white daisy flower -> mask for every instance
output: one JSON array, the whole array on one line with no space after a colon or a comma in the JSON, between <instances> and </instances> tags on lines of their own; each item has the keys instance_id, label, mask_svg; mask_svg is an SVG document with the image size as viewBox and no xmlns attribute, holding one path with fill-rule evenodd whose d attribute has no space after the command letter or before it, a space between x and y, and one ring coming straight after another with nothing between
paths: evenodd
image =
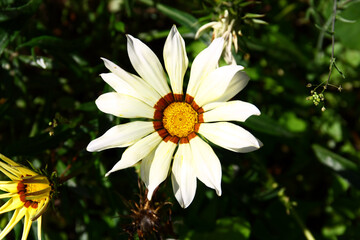
<instances>
[{"instance_id":1,"label":"white daisy flower","mask_svg":"<svg viewBox=\"0 0 360 240\"><path fill-rule=\"evenodd\" d=\"M249 103L237 100L228 101L244 88L249 81L249 77L242 71L242 66L234 65L218 67L218 62L223 49L224 40L220 38L216 39L196 57L192 65L186 93L183 92L183 80L188 64L184 41L174 25L166 40L163 53L165 66L170 82L170 87L167 82L167 76L158 58L147 46L138 39L128 35L128 52L131 63L140 77L127 72L107 59L103 59L106 67L112 72L100 75L115 91L101 95L96 101L97 107L103 112L124 118L144 118L148 121L133 121L113 127L100 137L90 142L86 149L91 152L100 151L111 148L128 147L124 152L121 158L107 174L132 166L141 160L141 177L148 189L148 199L150 200L154 191L167 177L171 166L171 174L173 189L176 198L183 208L188 207L194 198L198 179L221 195L221 180L222 174L220 161L210 146L203 137L217 145L235 152L247 152L255 150L261 147L261 142L245 129L228 121L245 121L249 116L261 114L257 107Z\"/></svg>"}]
</instances>

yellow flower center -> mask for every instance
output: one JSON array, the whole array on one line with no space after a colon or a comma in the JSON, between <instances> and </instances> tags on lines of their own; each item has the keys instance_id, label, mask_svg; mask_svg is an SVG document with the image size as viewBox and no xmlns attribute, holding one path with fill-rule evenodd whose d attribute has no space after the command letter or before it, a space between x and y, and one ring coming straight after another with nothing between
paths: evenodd
<instances>
[{"instance_id":1,"label":"yellow flower center","mask_svg":"<svg viewBox=\"0 0 360 240\"><path fill-rule=\"evenodd\" d=\"M194 131L195 125L198 121L198 113L193 109L191 105L185 102L174 102L165 108L163 114L163 118L162 120L164 128L173 136L176 136L180 138L187 137L190 133Z\"/></svg>"},{"instance_id":2,"label":"yellow flower center","mask_svg":"<svg viewBox=\"0 0 360 240\"><path fill-rule=\"evenodd\" d=\"M36 176L29 176L23 177L23 179L18 183L17 188L19 196L20 196L20 200L24 202L24 206L27 207L31 206L33 208L37 208L40 201L45 200L50 197L51 188L50 183L46 177L44 176L38 175L34 175Z\"/></svg>"}]
</instances>

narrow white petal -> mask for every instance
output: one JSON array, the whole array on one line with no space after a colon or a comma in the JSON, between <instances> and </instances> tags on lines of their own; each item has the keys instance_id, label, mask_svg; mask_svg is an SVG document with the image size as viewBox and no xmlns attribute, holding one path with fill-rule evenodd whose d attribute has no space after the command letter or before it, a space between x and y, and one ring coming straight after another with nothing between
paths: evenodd
<instances>
[{"instance_id":1,"label":"narrow white petal","mask_svg":"<svg viewBox=\"0 0 360 240\"><path fill-rule=\"evenodd\" d=\"M217 38L205 49L197 55L192 64L189 81L186 93L191 96L195 95L203 79L207 77L209 73L211 73L217 67L219 59L223 50L224 40L223 38Z\"/></svg>"},{"instance_id":2,"label":"narrow white petal","mask_svg":"<svg viewBox=\"0 0 360 240\"><path fill-rule=\"evenodd\" d=\"M128 84L128 83L124 81L114 73L102 73L104 74L100 74L101 78L108 84L118 93L129 95L135 97L137 97L138 94L137 93L133 88L133 87Z\"/></svg>"},{"instance_id":3,"label":"narrow white petal","mask_svg":"<svg viewBox=\"0 0 360 240\"><path fill-rule=\"evenodd\" d=\"M179 33L174 25L170 31L165 43L164 48L163 55L164 59L165 67L169 76L170 81L173 93L178 94L182 94L183 92L182 85L183 87L183 80L188 64L188 59L186 53L185 47L185 43L183 39Z\"/></svg>"},{"instance_id":4,"label":"narrow white petal","mask_svg":"<svg viewBox=\"0 0 360 240\"><path fill-rule=\"evenodd\" d=\"M134 144L126 149L122 155L121 159L114 166L106 175L106 177L111 173L132 166L149 154L161 141L162 139L157 132L155 132L138 141Z\"/></svg>"},{"instance_id":5,"label":"narrow white petal","mask_svg":"<svg viewBox=\"0 0 360 240\"><path fill-rule=\"evenodd\" d=\"M159 60L153 52L152 50L139 40L135 38L130 35L127 35L127 40L128 54L131 62L134 68L139 75L150 85L162 96L164 96L171 92L166 80L166 76L162 66Z\"/></svg>"},{"instance_id":6,"label":"narrow white petal","mask_svg":"<svg viewBox=\"0 0 360 240\"><path fill-rule=\"evenodd\" d=\"M125 147L131 145L140 139L152 132L155 131L152 122L135 121L124 124L118 125L113 127L106 132L100 137L91 141L87 147L87 151L91 152L100 151L107 149L119 147Z\"/></svg>"},{"instance_id":7,"label":"narrow white petal","mask_svg":"<svg viewBox=\"0 0 360 240\"><path fill-rule=\"evenodd\" d=\"M191 203L195 197L197 182L196 176L194 168L193 159L190 144L180 144L178 149L174 157L174 161L172 167L172 183L174 194L179 203L183 208L187 208Z\"/></svg>"},{"instance_id":8,"label":"narrow white petal","mask_svg":"<svg viewBox=\"0 0 360 240\"><path fill-rule=\"evenodd\" d=\"M237 94L246 86L249 81L250 78L249 77L245 72L240 71L235 74L227 88L224 94L219 98L215 101L224 102L225 102L229 100L235 96Z\"/></svg>"},{"instance_id":9,"label":"narrow white petal","mask_svg":"<svg viewBox=\"0 0 360 240\"><path fill-rule=\"evenodd\" d=\"M209 102L215 101L223 95L228 87L231 81L236 73L243 69L243 67L238 65L229 65L218 68L209 74L202 82L197 92L194 96L195 101L200 107Z\"/></svg>"},{"instance_id":10,"label":"narrow white petal","mask_svg":"<svg viewBox=\"0 0 360 240\"><path fill-rule=\"evenodd\" d=\"M260 115L260 110L254 105L243 101L235 100L237 101L223 102L218 102L206 104L203 108L205 112L203 113L204 122L225 121L239 121L243 122L249 117L253 115Z\"/></svg>"},{"instance_id":11,"label":"narrow white petal","mask_svg":"<svg viewBox=\"0 0 360 240\"><path fill-rule=\"evenodd\" d=\"M126 118L147 118L152 119L154 116L155 108L151 107L143 102L131 96L118 93L114 92L109 92L111 93L106 93L99 96L95 102L97 106L102 112L114 115L114 116Z\"/></svg>"},{"instance_id":12,"label":"narrow white petal","mask_svg":"<svg viewBox=\"0 0 360 240\"><path fill-rule=\"evenodd\" d=\"M214 143L226 149L236 152L248 152L256 150L260 148L262 144L249 132L241 127L231 123L225 122L218 122L216 123L203 123L200 125L199 132L201 134L209 140Z\"/></svg>"},{"instance_id":13,"label":"narrow white petal","mask_svg":"<svg viewBox=\"0 0 360 240\"><path fill-rule=\"evenodd\" d=\"M155 154L155 152L157 148L155 148L146 156L145 156L141 162L140 172L141 174L141 178L145 184L146 188L148 188L149 184L149 176L150 168L154 158Z\"/></svg>"},{"instance_id":14,"label":"narrow white petal","mask_svg":"<svg viewBox=\"0 0 360 240\"><path fill-rule=\"evenodd\" d=\"M195 35L195 39L198 39L206 29L210 28L218 24L218 22L210 22L205 24L199 28Z\"/></svg>"},{"instance_id":15,"label":"narrow white petal","mask_svg":"<svg viewBox=\"0 0 360 240\"><path fill-rule=\"evenodd\" d=\"M148 193L147 197L150 201L151 200L153 192L157 188L159 184L165 180L168 174L171 160L173 156L174 151L177 145L177 144L174 143L170 141L166 142L162 141L159 145L155 152L154 158L151 164L149 174L149 178Z\"/></svg>"},{"instance_id":16,"label":"narrow white petal","mask_svg":"<svg viewBox=\"0 0 360 240\"><path fill-rule=\"evenodd\" d=\"M121 68L109 60L105 59L106 58L101 58L104 62L105 66L113 73L118 77L120 78L120 81L123 81L127 83L134 90L131 92L135 91L137 92L133 95L145 102L151 106L154 106L160 98L161 96L154 90L152 86L151 86L142 79L136 76L125 71ZM105 79L103 78L110 86L114 88L117 92L122 93L122 90L120 89L121 85L118 87L116 82L114 80L119 81L118 79Z\"/></svg>"},{"instance_id":17,"label":"narrow white petal","mask_svg":"<svg viewBox=\"0 0 360 240\"><path fill-rule=\"evenodd\" d=\"M207 186L211 188L216 190L217 193L220 197L221 193L221 180L222 174L220 161L209 144L205 143L200 137L196 137L190 140L191 149L193 156L193 164L195 168L197 178L201 181Z\"/></svg>"}]
</instances>

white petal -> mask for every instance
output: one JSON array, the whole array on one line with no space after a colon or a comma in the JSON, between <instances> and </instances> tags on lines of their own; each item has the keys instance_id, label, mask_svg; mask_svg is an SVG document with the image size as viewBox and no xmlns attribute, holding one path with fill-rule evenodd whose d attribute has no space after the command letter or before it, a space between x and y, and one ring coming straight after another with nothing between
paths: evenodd
<instances>
[{"instance_id":1,"label":"white petal","mask_svg":"<svg viewBox=\"0 0 360 240\"><path fill-rule=\"evenodd\" d=\"M128 83L124 81L114 73L102 73L104 74L100 74L101 78L108 84L118 93L129 95L135 97L137 97L138 94L136 92Z\"/></svg>"},{"instance_id":2,"label":"white petal","mask_svg":"<svg viewBox=\"0 0 360 240\"><path fill-rule=\"evenodd\" d=\"M118 87L116 81L123 81L127 83L132 88L131 92L135 91L134 96L140 99L145 102L151 106L154 106L161 97L153 88L142 79L136 76L125 71L121 68L109 60L104 58L100 58L104 61L105 66L120 79L103 79L115 90L121 94L123 90L118 88L125 84L122 84ZM127 94L130 95L132 94Z\"/></svg>"},{"instance_id":3,"label":"white petal","mask_svg":"<svg viewBox=\"0 0 360 240\"><path fill-rule=\"evenodd\" d=\"M164 71L159 60L153 52L152 50L139 40L135 38L130 35L126 35L128 40L127 43L129 57L132 64L137 73L150 85L162 96L164 96L171 92L166 80L166 76Z\"/></svg>"},{"instance_id":4,"label":"white petal","mask_svg":"<svg viewBox=\"0 0 360 240\"><path fill-rule=\"evenodd\" d=\"M204 122L223 121L239 121L243 122L249 117L253 115L260 115L260 111L255 105L245 102L237 100L236 101L224 102L218 102L206 104L203 108L205 112L203 113Z\"/></svg>"},{"instance_id":5,"label":"white petal","mask_svg":"<svg viewBox=\"0 0 360 240\"><path fill-rule=\"evenodd\" d=\"M150 133L154 131L153 122L133 121L135 122L131 122L124 124L118 125L113 127L106 132L100 137L91 141L87 147L87 151L91 152L100 151L107 149L119 147L125 147L131 145L137 141Z\"/></svg>"},{"instance_id":6,"label":"white petal","mask_svg":"<svg viewBox=\"0 0 360 240\"><path fill-rule=\"evenodd\" d=\"M236 73L243 69L243 67L238 65L229 65L218 68L209 74L202 82L197 92L194 96L195 101L200 107L207 103L214 101L221 97L224 93L232 79Z\"/></svg>"},{"instance_id":7,"label":"white petal","mask_svg":"<svg viewBox=\"0 0 360 240\"><path fill-rule=\"evenodd\" d=\"M217 193L220 197L221 193L221 180L222 174L220 161L209 144L205 143L200 137L196 137L190 140L191 149L193 156L193 164L195 168L197 178L201 181L207 186L216 190Z\"/></svg>"},{"instance_id":8,"label":"white petal","mask_svg":"<svg viewBox=\"0 0 360 240\"><path fill-rule=\"evenodd\" d=\"M149 176L150 168L154 158L155 154L156 148L152 150L148 155L144 157L141 163L140 172L141 174L141 178L145 184L145 185L148 189L149 183Z\"/></svg>"},{"instance_id":9,"label":"white petal","mask_svg":"<svg viewBox=\"0 0 360 240\"><path fill-rule=\"evenodd\" d=\"M205 49L197 55L192 64L189 81L186 93L191 96L195 95L203 79L217 67L219 59L223 50L224 40L223 38L217 38Z\"/></svg>"},{"instance_id":10,"label":"white petal","mask_svg":"<svg viewBox=\"0 0 360 240\"><path fill-rule=\"evenodd\" d=\"M249 77L245 72L240 71L235 74L227 88L224 94L219 98L215 101L224 102L225 102L229 100L235 96L237 94L246 86L249 81L250 78Z\"/></svg>"},{"instance_id":11,"label":"white petal","mask_svg":"<svg viewBox=\"0 0 360 240\"><path fill-rule=\"evenodd\" d=\"M211 28L219 23L217 22L211 22L207 23L200 27L197 31L195 35L195 39L198 39L206 29Z\"/></svg>"},{"instance_id":12,"label":"white petal","mask_svg":"<svg viewBox=\"0 0 360 240\"><path fill-rule=\"evenodd\" d=\"M181 207L185 208L189 206L193 200L196 192L196 188L197 182L196 175L194 169L192 152L191 151L190 144L180 144L178 149L174 157L174 161L172 167L172 183L174 194L179 203Z\"/></svg>"},{"instance_id":13,"label":"white petal","mask_svg":"<svg viewBox=\"0 0 360 240\"><path fill-rule=\"evenodd\" d=\"M102 112L114 115L114 116L126 118L138 118L140 117L153 119L154 115L155 109L151 107L143 102L133 97L127 95L121 94L114 92L109 92L111 93L106 93L99 96L95 102L97 106Z\"/></svg>"},{"instance_id":14,"label":"white petal","mask_svg":"<svg viewBox=\"0 0 360 240\"><path fill-rule=\"evenodd\" d=\"M166 142L162 141L159 145L155 152L154 158L151 164L149 174L148 194L147 197L150 201L153 193L156 188L157 188L159 184L165 180L168 174L171 160L173 156L174 151L177 145L177 144L174 143L170 141Z\"/></svg>"},{"instance_id":15,"label":"white petal","mask_svg":"<svg viewBox=\"0 0 360 240\"><path fill-rule=\"evenodd\" d=\"M165 67L169 76L170 81L173 93L178 94L183 94L183 80L188 64L188 59L186 53L185 47L185 43L183 39L177 30L175 26L173 26L166 40L164 47L163 55L164 59Z\"/></svg>"},{"instance_id":16,"label":"white petal","mask_svg":"<svg viewBox=\"0 0 360 240\"><path fill-rule=\"evenodd\" d=\"M138 141L134 144L126 149L122 155L121 159L114 166L109 172L105 175L106 177L110 175L110 173L132 166L145 157L160 143L162 139L157 132L155 132Z\"/></svg>"},{"instance_id":17,"label":"white petal","mask_svg":"<svg viewBox=\"0 0 360 240\"><path fill-rule=\"evenodd\" d=\"M205 137L212 142L226 149L236 152L248 152L256 150L262 146L261 142L256 139L251 133L241 127L231 123L225 122L219 122L217 123L204 123L200 124L199 133Z\"/></svg>"}]
</instances>

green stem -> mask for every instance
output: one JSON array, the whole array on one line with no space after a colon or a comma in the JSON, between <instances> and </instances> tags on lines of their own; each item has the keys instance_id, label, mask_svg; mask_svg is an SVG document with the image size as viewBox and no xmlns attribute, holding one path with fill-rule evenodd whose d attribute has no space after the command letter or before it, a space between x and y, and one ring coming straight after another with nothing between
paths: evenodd
<instances>
[{"instance_id":1,"label":"green stem","mask_svg":"<svg viewBox=\"0 0 360 240\"><path fill-rule=\"evenodd\" d=\"M311 230L308 230L303 222L293 207L292 207L289 209L292 215L301 228L307 240L315 240L315 239L311 232L309 231Z\"/></svg>"},{"instance_id":2,"label":"green stem","mask_svg":"<svg viewBox=\"0 0 360 240\"><path fill-rule=\"evenodd\" d=\"M332 47L331 58L330 62L328 78L326 83L326 87L327 86L330 80L331 75L333 66L334 64L334 50L335 38L334 34L335 24L336 15L337 5L337 0L334 0L333 6L332 23L331 31L332 43Z\"/></svg>"}]
</instances>

